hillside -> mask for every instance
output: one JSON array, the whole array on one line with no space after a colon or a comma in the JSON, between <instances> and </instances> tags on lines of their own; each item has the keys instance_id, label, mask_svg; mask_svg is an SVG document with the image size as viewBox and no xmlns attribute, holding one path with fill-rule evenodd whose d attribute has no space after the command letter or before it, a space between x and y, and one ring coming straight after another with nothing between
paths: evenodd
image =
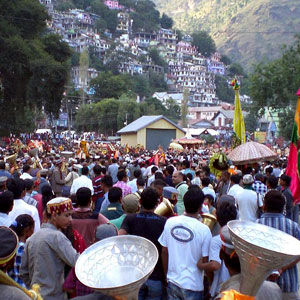
<instances>
[{"instance_id":1,"label":"hillside","mask_svg":"<svg viewBox=\"0 0 300 300\"><path fill-rule=\"evenodd\" d=\"M294 40L295 34L300 33L300 4L299 0L214 0L207 1L201 0L154 0L159 10L166 13L173 18L177 28L187 32L192 32L196 30L206 30L211 34L221 52L228 55L231 59L240 62L247 70L251 69L251 65L265 59L269 60L279 56L282 44L291 44Z\"/></svg>"}]
</instances>

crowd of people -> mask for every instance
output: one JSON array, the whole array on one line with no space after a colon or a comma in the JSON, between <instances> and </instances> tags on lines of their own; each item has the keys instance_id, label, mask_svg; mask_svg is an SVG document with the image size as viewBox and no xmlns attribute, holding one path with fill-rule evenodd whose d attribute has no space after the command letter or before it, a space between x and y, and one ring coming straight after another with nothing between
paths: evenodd
<instances>
[{"instance_id":1,"label":"crowd of people","mask_svg":"<svg viewBox=\"0 0 300 300\"><path fill-rule=\"evenodd\" d=\"M86 299L113 299L84 285L77 279L74 269L77 259L84 250L96 242L112 236L125 235L134 235L146 238L154 243L159 253L159 259L154 270L139 292L139 299L168 300L221 299L223 290L239 289L241 267L226 225L229 221L238 219L244 221L257 222L285 232L300 240L298 220L299 212L289 188L291 178L285 174L285 161L267 162L237 169L223 170L220 176L215 176L209 166L209 160L203 160L200 153L185 153L165 152L158 162L150 151L123 152L118 155L97 155L92 158L80 159L73 156L65 159L60 151L53 151L34 159L25 153L17 157L15 165L0 161L0 272L0 287L1 299L32 299L38 285L41 297L45 300ZM299 299L297 260L279 270L275 270L263 284L255 298L259 300ZM206 214L216 220L211 228L201 222ZM8 278L19 284L14 285ZM209 155L203 150L204 155Z\"/></svg>"}]
</instances>

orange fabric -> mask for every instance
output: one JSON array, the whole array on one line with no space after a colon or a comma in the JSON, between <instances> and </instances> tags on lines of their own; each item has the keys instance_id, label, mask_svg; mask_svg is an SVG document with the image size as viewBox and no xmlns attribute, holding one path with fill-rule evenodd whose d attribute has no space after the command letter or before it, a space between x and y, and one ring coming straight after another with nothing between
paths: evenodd
<instances>
[{"instance_id":1,"label":"orange fabric","mask_svg":"<svg viewBox=\"0 0 300 300\"><path fill-rule=\"evenodd\" d=\"M250 296L244 295L234 290L229 290L231 291L226 291L222 293L223 295L221 299L222 300L254 300L255 298L254 296Z\"/></svg>"}]
</instances>

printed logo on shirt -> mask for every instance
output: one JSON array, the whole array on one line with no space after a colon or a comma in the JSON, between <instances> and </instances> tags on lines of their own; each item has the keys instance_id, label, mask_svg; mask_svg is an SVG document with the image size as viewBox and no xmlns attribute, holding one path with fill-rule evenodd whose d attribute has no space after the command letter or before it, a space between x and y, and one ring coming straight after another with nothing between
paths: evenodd
<instances>
[{"instance_id":1,"label":"printed logo on shirt","mask_svg":"<svg viewBox=\"0 0 300 300\"><path fill-rule=\"evenodd\" d=\"M182 242L186 243L191 241L194 239L194 235L192 231L188 228L185 227L181 225L182 226L175 226L175 227L171 229L171 234L173 238L180 242Z\"/></svg>"}]
</instances>

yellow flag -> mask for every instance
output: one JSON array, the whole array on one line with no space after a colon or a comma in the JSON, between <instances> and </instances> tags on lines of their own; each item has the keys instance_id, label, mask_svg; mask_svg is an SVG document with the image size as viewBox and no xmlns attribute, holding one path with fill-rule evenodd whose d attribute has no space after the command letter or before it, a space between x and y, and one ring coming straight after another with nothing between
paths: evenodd
<instances>
[{"instance_id":1,"label":"yellow flag","mask_svg":"<svg viewBox=\"0 0 300 300\"><path fill-rule=\"evenodd\" d=\"M245 143L246 138L245 137L245 125L242 112L239 96L239 86L236 78L232 82L233 88L235 91L235 105L233 125L233 130L241 142L241 144Z\"/></svg>"}]
</instances>

